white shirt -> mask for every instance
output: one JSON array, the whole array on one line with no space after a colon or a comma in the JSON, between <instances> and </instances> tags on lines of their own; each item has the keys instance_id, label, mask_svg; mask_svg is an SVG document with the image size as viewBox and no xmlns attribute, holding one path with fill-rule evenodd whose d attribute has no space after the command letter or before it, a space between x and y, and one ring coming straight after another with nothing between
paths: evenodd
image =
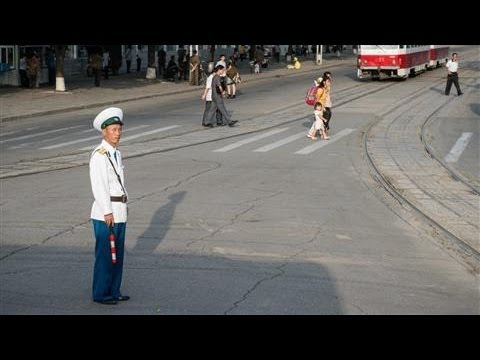
<instances>
[{"instance_id":1,"label":"white shirt","mask_svg":"<svg viewBox=\"0 0 480 360\"><path fill-rule=\"evenodd\" d=\"M452 72L457 72L458 68L458 61L452 61L451 59L447 62L446 66L449 72L454 73Z\"/></svg>"},{"instance_id":2,"label":"white shirt","mask_svg":"<svg viewBox=\"0 0 480 360\"><path fill-rule=\"evenodd\" d=\"M327 97L325 103L325 107L327 107L331 108L332 106L332 104L330 96L330 92L328 92Z\"/></svg>"},{"instance_id":3,"label":"white shirt","mask_svg":"<svg viewBox=\"0 0 480 360\"><path fill-rule=\"evenodd\" d=\"M109 58L110 58L109 52L104 52L103 55L103 67L107 67L109 62Z\"/></svg>"},{"instance_id":4,"label":"white shirt","mask_svg":"<svg viewBox=\"0 0 480 360\"><path fill-rule=\"evenodd\" d=\"M90 163L90 176L91 184L94 200L91 211L91 218L96 220L105 221L104 216L108 214L112 213L114 218L114 223L125 223L127 220L127 204L120 202L112 202L109 196L122 196L124 193L110 162L107 156L107 151L110 155L110 158L125 187L124 174L121 153L104 140L101 144L95 149L91 156ZM117 160L116 161L114 155L115 151Z\"/></svg>"},{"instance_id":5,"label":"white shirt","mask_svg":"<svg viewBox=\"0 0 480 360\"><path fill-rule=\"evenodd\" d=\"M313 125L316 130L324 130L323 115L323 111L315 110L314 111L315 123L314 121Z\"/></svg>"},{"instance_id":6,"label":"white shirt","mask_svg":"<svg viewBox=\"0 0 480 360\"><path fill-rule=\"evenodd\" d=\"M225 70L227 69L226 62L222 60L221 60L217 61L217 62L215 66L216 68L218 65L222 65L225 69ZM221 77L225 77L226 75L226 71L221 75L219 76Z\"/></svg>"},{"instance_id":7,"label":"white shirt","mask_svg":"<svg viewBox=\"0 0 480 360\"><path fill-rule=\"evenodd\" d=\"M27 68L27 64L26 59L27 58L23 57L20 59L19 68L21 70L26 70Z\"/></svg>"},{"instance_id":8,"label":"white shirt","mask_svg":"<svg viewBox=\"0 0 480 360\"><path fill-rule=\"evenodd\" d=\"M125 55L125 57L127 61L131 61L132 59L132 53L131 49L127 48Z\"/></svg>"},{"instance_id":9,"label":"white shirt","mask_svg":"<svg viewBox=\"0 0 480 360\"><path fill-rule=\"evenodd\" d=\"M206 94L206 101L212 101L212 82L214 74L212 73L207 77L206 84L206 89L208 89L207 93Z\"/></svg>"}]
</instances>

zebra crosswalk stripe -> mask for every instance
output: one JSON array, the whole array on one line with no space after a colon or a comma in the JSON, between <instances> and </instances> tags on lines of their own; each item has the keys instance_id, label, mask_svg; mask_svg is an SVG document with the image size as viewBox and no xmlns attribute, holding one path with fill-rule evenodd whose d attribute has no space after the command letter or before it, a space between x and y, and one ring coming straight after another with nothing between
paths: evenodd
<instances>
[{"instance_id":1,"label":"zebra crosswalk stripe","mask_svg":"<svg viewBox=\"0 0 480 360\"><path fill-rule=\"evenodd\" d=\"M265 133L250 137L239 141L221 148L212 151L217 152L226 152L234 149L246 144L265 138L276 134L285 131L289 129L288 127L284 128L272 130Z\"/></svg>"},{"instance_id":2,"label":"zebra crosswalk stripe","mask_svg":"<svg viewBox=\"0 0 480 360\"><path fill-rule=\"evenodd\" d=\"M330 136L330 140L318 140L314 143L299 150L294 153L304 155L309 154L327 145L332 143L341 138L349 134L354 131L356 130L347 128L342 130L334 135Z\"/></svg>"},{"instance_id":3,"label":"zebra crosswalk stripe","mask_svg":"<svg viewBox=\"0 0 480 360\"><path fill-rule=\"evenodd\" d=\"M270 144L261 147L254 150L252 151L257 152L266 152L274 149L289 143L306 136L306 132L302 131L301 133L298 133Z\"/></svg>"}]
</instances>

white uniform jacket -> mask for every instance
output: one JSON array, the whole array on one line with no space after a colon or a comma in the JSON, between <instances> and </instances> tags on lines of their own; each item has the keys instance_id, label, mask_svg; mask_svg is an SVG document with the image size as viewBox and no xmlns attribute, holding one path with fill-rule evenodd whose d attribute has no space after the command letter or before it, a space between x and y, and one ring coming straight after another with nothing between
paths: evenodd
<instances>
[{"instance_id":1,"label":"white uniform jacket","mask_svg":"<svg viewBox=\"0 0 480 360\"><path fill-rule=\"evenodd\" d=\"M122 196L124 193L110 162L107 156L107 151L110 155L110 159L121 178L124 189L125 185L122 158L120 152L113 147L107 142L104 139L101 144L95 149L91 156L89 167L90 167L90 178L93 195L95 199L91 211L91 218L97 220L104 221L104 215L113 213L114 223L123 223L127 221L127 204L120 202L112 202L109 196ZM116 152L116 161L113 153Z\"/></svg>"}]
</instances>

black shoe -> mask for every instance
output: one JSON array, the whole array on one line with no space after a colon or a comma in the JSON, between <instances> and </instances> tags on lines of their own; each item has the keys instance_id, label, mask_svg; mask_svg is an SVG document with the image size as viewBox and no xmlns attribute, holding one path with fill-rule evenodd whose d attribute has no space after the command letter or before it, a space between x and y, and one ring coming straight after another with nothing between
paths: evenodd
<instances>
[{"instance_id":1,"label":"black shoe","mask_svg":"<svg viewBox=\"0 0 480 360\"><path fill-rule=\"evenodd\" d=\"M458 97L459 96L463 95L463 92L459 92L461 93L458 93Z\"/></svg>"},{"instance_id":2,"label":"black shoe","mask_svg":"<svg viewBox=\"0 0 480 360\"><path fill-rule=\"evenodd\" d=\"M108 305L116 305L117 303L117 301L113 299L110 299L106 300L95 300L95 302L97 302L101 304Z\"/></svg>"},{"instance_id":3,"label":"black shoe","mask_svg":"<svg viewBox=\"0 0 480 360\"><path fill-rule=\"evenodd\" d=\"M449 94L445 93L446 96L449 96Z\"/></svg>"},{"instance_id":4,"label":"black shoe","mask_svg":"<svg viewBox=\"0 0 480 360\"><path fill-rule=\"evenodd\" d=\"M121 301L128 301L130 298L130 296L122 295L118 297L114 300Z\"/></svg>"},{"instance_id":5,"label":"black shoe","mask_svg":"<svg viewBox=\"0 0 480 360\"><path fill-rule=\"evenodd\" d=\"M230 127L236 126L235 125L238 121L239 120L235 120L231 121L228 125Z\"/></svg>"}]
</instances>

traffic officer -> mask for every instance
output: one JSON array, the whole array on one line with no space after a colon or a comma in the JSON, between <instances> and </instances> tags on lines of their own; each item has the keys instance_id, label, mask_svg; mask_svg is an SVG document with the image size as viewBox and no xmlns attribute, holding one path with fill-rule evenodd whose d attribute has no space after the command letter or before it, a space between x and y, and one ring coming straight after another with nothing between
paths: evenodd
<instances>
[{"instance_id":1,"label":"traffic officer","mask_svg":"<svg viewBox=\"0 0 480 360\"><path fill-rule=\"evenodd\" d=\"M453 82L456 88L458 96L460 96L463 94L460 89L460 87L458 81L458 57L457 53L453 53L452 55L452 59L451 59L447 62L446 67L448 71L447 82L445 91L445 95L449 95L451 87Z\"/></svg>"},{"instance_id":2,"label":"traffic officer","mask_svg":"<svg viewBox=\"0 0 480 360\"><path fill-rule=\"evenodd\" d=\"M121 137L123 124L123 112L120 108L110 107L99 113L94 120L93 125L95 129L101 131L103 135L103 140L100 145L96 147L91 156L90 163L90 178L94 201L91 211L91 216L96 243L95 248L95 261L93 279L93 301L103 304L113 305L120 301L129 300L129 296L122 295L120 291L123 268L125 235L127 219L127 193L125 187L124 174L121 154L117 148ZM115 238L114 242L115 248L111 248L109 237L112 231ZM116 261L114 261L114 249L116 253Z\"/></svg>"}]
</instances>

